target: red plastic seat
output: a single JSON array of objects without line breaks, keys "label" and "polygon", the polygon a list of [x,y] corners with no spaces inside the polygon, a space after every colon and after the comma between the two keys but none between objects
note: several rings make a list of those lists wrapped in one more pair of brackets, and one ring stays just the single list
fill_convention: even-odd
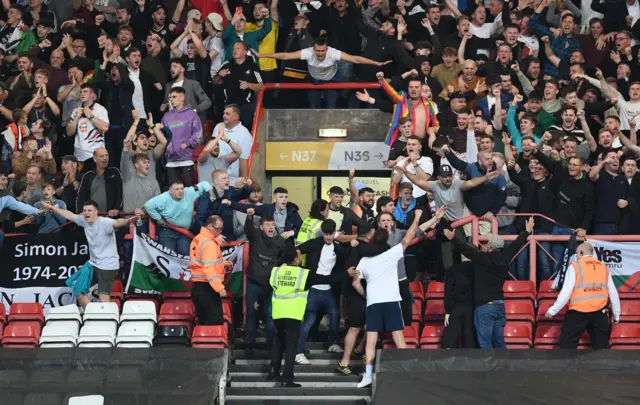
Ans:
[{"label": "red plastic seat", "polygon": [[538,300],[549,299],[555,301],[560,292],[552,289],[553,284],[553,280],[543,280],[540,285],[537,297]]},{"label": "red plastic seat", "polygon": [[15,303],[11,305],[9,314],[8,319],[9,322],[22,321],[36,321],[41,323],[39,324],[44,324],[44,317],[42,304],[38,303]]},{"label": "red plastic seat", "polygon": [[527,322],[513,322],[507,321],[504,331],[504,338],[508,349],[516,349],[531,348],[533,344],[532,333],[532,325]]},{"label": "red plastic seat", "polygon": [[114,298],[122,298],[124,291],[123,283],[120,279],[116,279],[113,283],[111,291],[110,296]]},{"label": "red plastic seat", "polygon": [[424,349],[440,349],[442,340],[442,335],[444,330],[444,326],[427,325],[423,328],[422,333],[420,339],[420,347]]},{"label": "red plastic seat", "polygon": [[640,322],[640,300],[633,300],[625,299],[620,301],[621,310],[620,321],[623,322]]},{"label": "red plastic seat", "polygon": [[162,304],[160,312],[158,319],[159,322],[166,321],[174,321],[193,322],[195,317],[195,313],[194,304],[190,301],[177,301],[175,302],[169,302]]},{"label": "red plastic seat", "polygon": [[[411,326],[405,326],[403,333],[407,347],[408,348],[418,348],[418,337],[413,327]],[[397,348],[390,333],[384,335],[383,342],[383,348]]]},{"label": "red plastic seat", "polygon": [[422,283],[420,282],[415,282],[415,281],[409,283],[413,297],[416,300],[424,301],[425,299],[424,288]]},{"label": "red plastic seat", "polygon": [[640,299],[640,270],[627,278],[623,285],[618,288],[619,295],[621,299]]},{"label": "red plastic seat", "polygon": [[521,281],[517,280],[509,280],[504,283],[503,288],[505,299],[512,300],[529,300],[533,303],[535,303],[536,297],[535,284],[530,280],[525,280]]},{"label": "red plastic seat", "polygon": [[223,325],[199,325],[195,327],[192,337],[192,347],[197,348],[226,348],[228,345],[228,335],[227,328]]},{"label": "red plastic seat", "polygon": [[611,334],[610,343],[610,348],[617,348],[614,346],[625,346],[629,345],[640,346],[640,323],[619,323],[613,325]]},{"label": "red plastic seat", "polygon": [[420,334],[421,327],[421,323],[418,321],[413,321],[411,326],[414,330],[416,336],[419,336]]},{"label": "red plastic seat", "polygon": [[42,329],[42,324],[38,321],[22,321],[11,323],[4,329],[3,336],[1,340],[3,347],[14,347],[18,346],[21,347],[36,348],[38,345]]},{"label": "red plastic seat", "polygon": [[412,321],[414,321],[421,322],[422,318],[422,303],[418,301],[419,302],[414,302],[412,305]]},{"label": "red plastic seat", "polygon": [[445,287],[444,282],[433,281],[428,284],[427,291],[425,295],[425,300],[444,299],[444,295]]},{"label": "red plastic seat", "polygon": [[561,323],[566,313],[567,309],[566,305],[550,320],[546,319],[545,315],[548,309],[553,305],[555,301],[549,300],[545,300],[540,302],[537,311],[536,322],[551,323]]},{"label": "red plastic seat", "polygon": [[506,316],[508,321],[523,321],[530,322],[532,325],[534,322],[534,310],[533,303],[529,300],[518,300],[520,299],[512,300],[510,299],[505,301],[505,306]]},{"label": "red plastic seat", "polygon": [[190,301],[192,300],[191,293],[190,291],[168,291],[163,293],[162,298],[163,303],[174,300],[182,300],[182,301],[186,300]]},{"label": "red plastic seat", "polygon": [[537,327],[534,342],[535,348],[557,348],[560,342],[561,326],[559,325],[541,325]]},{"label": "red plastic seat", "polygon": [[439,323],[444,321],[445,313],[444,304],[444,300],[440,299],[439,300],[435,299],[428,299],[426,305],[424,316],[424,322],[437,322]]}]

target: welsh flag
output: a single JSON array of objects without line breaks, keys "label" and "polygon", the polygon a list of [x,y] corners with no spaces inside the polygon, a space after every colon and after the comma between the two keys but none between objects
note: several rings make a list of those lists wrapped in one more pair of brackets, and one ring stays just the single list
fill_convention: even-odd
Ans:
[{"label": "welsh flag", "polygon": [[[188,291],[191,287],[190,258],[165,247],[149,237],[146,233],[134,234],[134,251],[126,291],[130,293],[143,294],[161,294],[168,291]],[[242,294],[242,275],[244,251],[244,244],[223,249],[223,254],[226,260],[232,262],[234,266],[225,276],[225,283],[228,292],[236,296]]]}]

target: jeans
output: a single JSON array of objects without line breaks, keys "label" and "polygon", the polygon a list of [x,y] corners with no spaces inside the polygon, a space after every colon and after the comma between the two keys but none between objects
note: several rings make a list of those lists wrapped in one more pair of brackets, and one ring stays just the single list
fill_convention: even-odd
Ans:
[{"label": "jeans", "polygon": [[312,287],[308,294],[306,309],[298,343],[298,349],[297,353],[304,353],[304,348],[309,332],[315,323],[317,316],[317,312],[324,306],[330,318],[329,342],[333,343],[337,340],[339,316],[338,306],[331,290],[319,290]]},{"label": "jeans", "polygon": [[[554,267],[551,271],[556,271],[561,268],[563,261],[566,248],[566,242],[556,242],[551,244],[551,249],[552,249],[551,253],[556,262]],[[567,228],[558,225],[554,225],[552,230],[551,235],[570,235],[574,232]]]},{"label": "jeans", "polygon": [[474,309],[474,322],[477,333],[478,341],[480,348],[506,348],[504,337],[504,329],[506,325],[506,315],[505,308],[503,303],[495,303],[491,304],[484,304]]},{"label": "jeans", "polygon": [[[553,274],[553,268],[550,257],[543,251],[543,247],[550,255],[552,252],[550,242],[540,242],[536,249],[537,255],[537,259],[536,264],[537,268],[538,280],[548,280]],[[529,246],[526,246],[516,258],[516,278],[519,280],[529,280]],[[540,232],[536,232],[536,235],[544,235],[549,233]],[[532,241],[531,243],[536,243]]]},{"label": "jeans", "polygon": [[159,227],[158,238],[158,242],[162,245],[184,256],[189,256],[189,253],[191,241],[188,237],[166,227]]},{"label": "jeans", "polygon": [[266,330],[267,347],[270,348],[273,340],[274,325],[274,321],[272,317],[272,302],[271,298],[272,294],[271,290],[249,281],[246,287],[246,319],[245,338],[244,340],[246,345],[255,345],[257,325],[257,314],[254,305],[255,301],[260,304],[260,308],[264,309],[264,315]]},{"label": "jeans", "polygon": [[614,235],[618,234],[618,227],[616,223],[595,223],[594,226],[593,233],[596,235]]}]

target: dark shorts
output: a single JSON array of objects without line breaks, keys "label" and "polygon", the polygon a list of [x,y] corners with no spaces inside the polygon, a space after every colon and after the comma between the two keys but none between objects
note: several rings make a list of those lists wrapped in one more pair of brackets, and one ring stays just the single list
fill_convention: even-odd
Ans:
[{"label": "dark shorts", "polygon": [[383,303],[379,303],[368,306],[366,313],[366,332],[391,332],[404,330],[404,324],[400,302],[387,302]]},{"label": "dark shorts", "polygon": [[361,328],[365,327],[366,315],[366,299],[359,295],[345,295],[347,313],[349,322],[349,326],[355,328]]},{"label": "dark shorts", "polygon": [[98,294],[102,294],[109,295],[111,292],[115,278],[117,274],[118,270],[104,270],[93,266],[93,278],[98,284]]}]

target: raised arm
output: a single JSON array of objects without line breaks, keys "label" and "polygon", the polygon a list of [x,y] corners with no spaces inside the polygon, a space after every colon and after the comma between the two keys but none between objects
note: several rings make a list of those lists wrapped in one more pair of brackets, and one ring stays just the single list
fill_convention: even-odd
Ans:
[{"label": "raised arm", "polygon": [[75,220],[76,214],[72,213],[72,212],[65,209],[60,208],[47,202],[41,201],[41,204],[43,208],[47,209],[71,222],[75,222]]},{"label": "raised arm", "polygon": [[491,171],[483,176],[477,177],[466,181],[462,184],[461,189],[463,191],[467,191],[473,188],[481,185],[494,178],[498,177],[501,174],[497,171]]},{"label": "raised arm", "polygon": [[267,54],[258,53],[255,49],[251,49],[251,52],[259,58],[270,58],[280,60],[297,60],[301,59],[301,50],[293,52],[283,52]]},{"label": "raised arm", "polygon": [[[394,182],[396,182],[395,176],[400,173],[400,179],[403,174],[415,185],[428,192],[430,187],[429,185],[429,181],[419,177],[418,175],[410,173],[405,167],[401,167],[397,164],[394,168],[398,173],[394,173]],[[397,180],[398,184],[400,180]]]},{"label": "raised arm", "polygon": [[404,251],[408,247],[415,237],[417,231],[419,226],[420,219],[422,215],[422,210],[416,209],[414,212],[414,220],[403,239],[402,238],[401,244]]},{"label": "raised arm", "polygon": [[341,52],[341,60],[343,60],[355,64],[361,64],[372,65],[380,67],[392,62],[391,60],[383,62],[374,61],[370,59],[361,56],[357,56],[351,55],[345,52]]},{"label": "raised arm", "polygon": [[591,133],[590,128],[586,120],[585,114],[585,110],[579,110],[577,114],[581,124],[581,128],[582,128],[584,133],[587,140],[588,145],[591,152],[595,152],[597,149],[597,143]]},{"label": "raised arm", "polygon": [[[618,137],[623,145],[630,151],[637,156],[640,156],[640,147],[635,144],[628,138],[622,133],[620,133]],[[635,133],[635,127],[634,127],[630,129]]]}]

